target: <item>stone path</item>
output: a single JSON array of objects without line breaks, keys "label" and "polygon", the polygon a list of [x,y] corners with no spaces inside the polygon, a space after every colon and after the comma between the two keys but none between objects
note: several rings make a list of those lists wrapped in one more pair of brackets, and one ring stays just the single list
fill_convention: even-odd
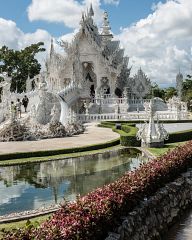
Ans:
[{"label": "stone path", "polygon": [[77,135],[70,137],[61,138],[47,139],[36,141],[14,142],[0,142],[0,154],[2,154],[18,152],[39,151],[44,150],[53,150],[67,148],[80,147],[94,144],[103,143],[108,141],[113,140],[119,137],[119,135],[108,128],[103,128],[97,127],[97,123],[89,123],[87,124],[86,125],[86,130],[84,134]]},{"label": "stone path", "polygon": [[[192,129],[192,123],[163,123],[164,126],[168,133],[183,131],[189,130]],[[144,125],[142,124],[136,124],[136,127],[140,128],[140,126]]]}]

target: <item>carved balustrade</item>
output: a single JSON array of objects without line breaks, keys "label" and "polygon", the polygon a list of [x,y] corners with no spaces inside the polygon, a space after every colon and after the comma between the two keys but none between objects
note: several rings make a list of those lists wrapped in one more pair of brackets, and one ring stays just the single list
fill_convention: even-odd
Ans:
[{"label": "carved balustrade", "polygon": [[[145,112],[141,113],[132,113],[128,112],[129,113],[115,113],[97,114],[77,114],[77,120],[84,122],[89,122],[107,120],[118,120],[116,119],[125,120],[146,120],[148,119],[148,115]],[[162,113],[158,112],[158,119],[161,120],[173,120],[184,119],[188,119],[188,114],[185,112],[181,112],[179,116],[177,114],[170,112],[166,112]]]}]

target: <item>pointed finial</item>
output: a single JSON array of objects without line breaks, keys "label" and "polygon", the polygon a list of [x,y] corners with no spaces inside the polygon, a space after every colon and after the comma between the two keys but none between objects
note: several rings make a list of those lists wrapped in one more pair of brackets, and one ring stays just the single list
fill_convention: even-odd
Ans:
[{"label": "pointed finial", "polygon": [[54,53],[54,49],[53,38],[51,38],[51,45],[50,52],[50,56]]},{"label": "pointed finial", "polygon": [[111,35],[111,31],[110,33],[111,28],[109,24],[108,14],[105,10],[103,17],[102,31],[102,35]]},{"label": "pointed finial", "polygon": [[103,45],[106,45],[107,42],[112,40],[113,36],[113,35],[110,30],[111,30],[111,29],[108,18],[108,13],[105,11],[103,15],[103,19],[102,30],[101,34],[103,43]]},{"label": "pointed finial", "polygon": [[94,16],[94,11],[93,10],[92,3],[91,3],[89,11],[89,16],[92,17]]},{"label": "pointed finial", "polygon": [[81,25],[84,23],[85,19],[84,11],[83,13],[82,11],[82,16],[80,22]]}]

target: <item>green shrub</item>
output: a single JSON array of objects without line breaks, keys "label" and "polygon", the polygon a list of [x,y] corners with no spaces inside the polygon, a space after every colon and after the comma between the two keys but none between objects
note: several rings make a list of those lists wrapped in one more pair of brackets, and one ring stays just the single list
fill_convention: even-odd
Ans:
[{"label": "green shrub", "polygon": [[140,141],[138,141],[136,137],[137,129],[135,126],[127,125],[122,125],[122,129],[120,130],[115,129],[115,127],[111,128],[114,129],[112,130],[120,134],[120,144],[123,146],[141,146]]},{"label": "green shrub", "polygon": [[[124,214],[129,214],[134,208],[140,204],[142,199],[147,199],[156,192],[159,188],[163,187],[168,183],[173,181],[189,168],[192,168],[192,142],[188,142],[183,146],[176,149],[154,160],[142,165],[134,171],[128,172],[116,181],[95,190],[85,196],[77,198],[76,202],[62,204],[59,210],[54,213],[51,217],[40,225],[31,225],[23,229],[13,229],[9,231],[4,231],[3,236],[3,240],[24,239],[22,240],[37,239],[35,240],[45,239],[49,240],[56,239],[75,240],[105,239],[108,232],[114,231],[117,224],[121,221]],[[157,204],[162,200],[158,199]]]},{"label": "green shrub", "polygon": [[164,142],[168,143],[179,142],[185,141],[192,140],[192,130],[188,130],[186,131],[177,132],[171,133],[169,135],[169,139]]},{"label": "green shrub", "polygon": [[[120,134],[120,141],[121,145],[126,146],[140,146],[140,140],[139,142],[136,138],[137,129],[134,125],[138,123],[138,121],[104,121],[102,122],[101,122],[100,126],[105,127],[112,128],[112,129]],[[190,130],[183,131],[171,133],[169,135],[169,139],[164,142],[167,143],[180,142],[185,141],[192,140],[192,129]],[[163,123],[184,123],[191,122],[191,120],[183,120],[175,121],[177,120],[172,120],[170,121],[163,121]],[[116,123],[120,123],[122,124],[121,131],[117,131],[114,126],[115,126]],[[141,121],[139,121],[139,122],[143,122]]]},{"label": "green shrub", "polygon": [[107,143],[102,143],[80,147],[71,148],[54,150],[37,151],[33,152],[22,152],[6,154],[1,154],[0,157],[0,161],[3,160],[9,160],[23,158],[37,157],[50,156],[62,154],[66,154],[71,153],[81,152],[95,150],[101,149],[114,146],[119,144],[120,143],[120,139],[119,138],[114,140],[106,142]]}]

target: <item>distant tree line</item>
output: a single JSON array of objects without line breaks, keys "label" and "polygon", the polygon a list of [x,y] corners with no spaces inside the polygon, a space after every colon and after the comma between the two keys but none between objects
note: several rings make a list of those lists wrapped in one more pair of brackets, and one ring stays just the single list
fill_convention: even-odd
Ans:
[{"label": "distant tree line", "polygon": [[[155,83],[152,87],[152,91],[150,92],[153,92],[154,97],[158,97],[164,99],[162,100],[166,101],[174,96],[177,96],[177,91],[175,87],[161,88]],[[183,82],[182,99],[184,101],[188,103],[188,107],[191,111],[192,109],[192,77],[191,75],[187,75],[187,77]],[[151,94],[150,94],[146,97],[149,98],[153,95]]]}]

